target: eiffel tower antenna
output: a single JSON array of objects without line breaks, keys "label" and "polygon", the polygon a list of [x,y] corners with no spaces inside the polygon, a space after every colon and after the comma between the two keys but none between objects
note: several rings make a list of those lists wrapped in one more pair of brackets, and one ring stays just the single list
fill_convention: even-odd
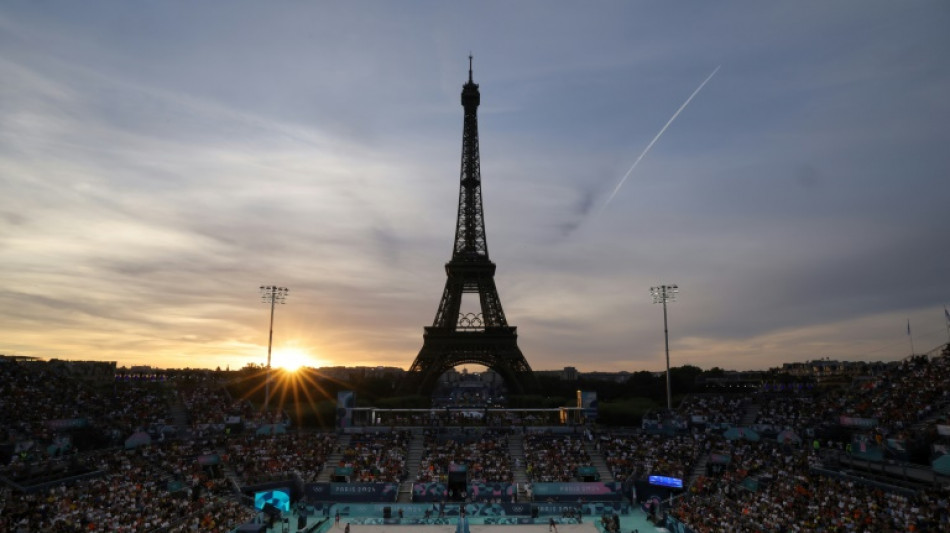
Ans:
[{"label": "eiffel tower antenna", "polygon": [[[469,78],[462,88],[461,101],[464,111],[462,153],[457,221],[452,257],[445,267],[447,279],[441,300],[432,325],[425,328],[423,346],[409,370],[403,385],[403,391],[407,393],[430,394],[442,374],[453,367],[466,364],[476,364],[488,367],[501,375],[510,391],[517,394],[536,391],[537,385],[532,371],[517,344],[516,328],[508,325],[494,281],[496,266],[489,258],[485,229],[482,199],[477,114],[480,98],[479,86],[473,80],[471,55],[469,55]],[[478,294],[479,312],[462,311],[464,293]]]}]

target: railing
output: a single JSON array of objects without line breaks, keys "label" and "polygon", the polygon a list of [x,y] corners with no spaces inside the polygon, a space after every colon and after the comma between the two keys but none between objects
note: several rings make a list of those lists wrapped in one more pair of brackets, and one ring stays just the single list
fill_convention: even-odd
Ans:
[{"label": "railing", "polygon": [[[821,457],[824,468],[819,470],[839,473],[846,476],[851,476],[855,479],[906,490],[913,490],[928,486],[950,486],[950,476],[939,474],[924,466],[890,459],[879,461],[868,460],[854,457],[841,450],[822,450]],[[843,471],[841,467],[846,465],[855,471],[853,475]]]}]

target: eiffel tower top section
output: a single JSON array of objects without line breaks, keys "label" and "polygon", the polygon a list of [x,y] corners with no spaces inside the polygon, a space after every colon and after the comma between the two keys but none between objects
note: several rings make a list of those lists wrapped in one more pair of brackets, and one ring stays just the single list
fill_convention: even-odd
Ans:
[{"label": "eiffel tower top section", "polygon": [[464,263],[481,262],[490,263],[486,239],[481,189],[479,143],[477,113],[480,100],[479,85],[473,82],[472,71],[472,56],[469,56],[470,64],[468,82],[462,87],[461,102],[464,109],[464,116],[459,203],[456,231],[452,263]]}]

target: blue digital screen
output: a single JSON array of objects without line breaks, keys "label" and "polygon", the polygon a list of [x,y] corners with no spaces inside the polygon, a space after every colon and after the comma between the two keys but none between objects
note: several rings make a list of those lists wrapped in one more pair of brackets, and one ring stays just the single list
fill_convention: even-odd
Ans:
[{"label": "blue digital screen", "polygon": [[683,488],[683,483],[682,479],[672,477],[651,475],[648,479],[649,483],[652,485],[662,486],[676,488]]},{"label": "blue digital screen", "polygon": [[254,504],[255,508],[259,509],[263,509],[266,504],[270,504],[284,512],[290,512],[290,496],[286,490],[272,490],[255,493]]}]

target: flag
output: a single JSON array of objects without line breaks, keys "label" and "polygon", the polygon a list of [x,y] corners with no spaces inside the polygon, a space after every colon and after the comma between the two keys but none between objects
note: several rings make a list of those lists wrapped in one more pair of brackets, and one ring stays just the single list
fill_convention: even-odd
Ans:
[{"label": "flag", "polygon": [[949,325],[950,323],[950,310],[949,312],[947,308],[946,305],[944,309],[945,311],[945,316],[948,323]]},{"label": "flag", "polygon": [[910,336],[911,334],[911,328],[910,323],[908,318],[907,327],[907,335]]}]

